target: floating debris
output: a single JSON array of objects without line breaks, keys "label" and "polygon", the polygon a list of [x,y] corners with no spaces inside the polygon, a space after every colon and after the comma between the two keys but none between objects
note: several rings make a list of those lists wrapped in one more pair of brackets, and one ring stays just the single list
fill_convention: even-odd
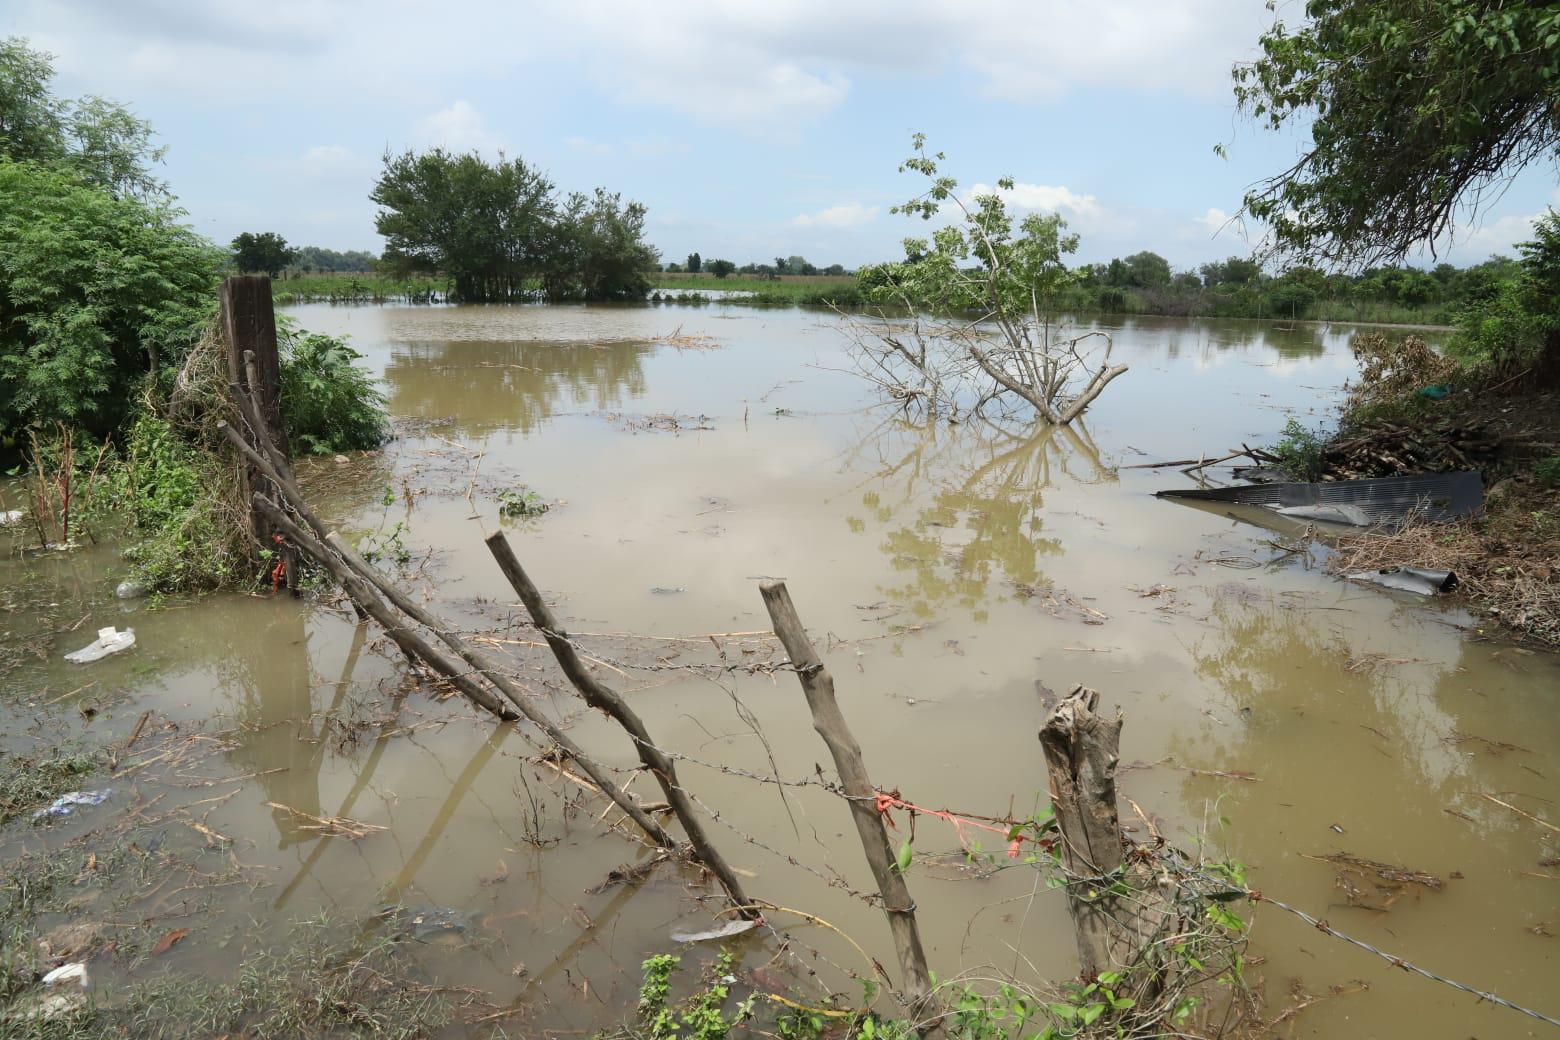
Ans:
[{"label": "floating debris", "polygon": [[1428,596],[1452,590],[1458,583],[1457,576],[1452,571],[1406,566],[1351,573],[1346,576],[1349,580],[1370,583],[1397,590]]},{"label": "floating debris", "polygon": [[98,791],[73,791],[60,796],[49,806],[36,810],[32,815],[33,819],[71,815],[77,806],[96,806],[101,804],[111,796],[113,788],[105,788]]},{"label": "floating debris", "polygon": [[693,931],[674,929],[669,935],[674,942],[691,943],[726,938],[742,934],[758,927],[760,922],[755,920],[738,918],[713,928],[697,931]]},{"label": "floating debris", "polygon": [[1474,514],[1483,504],[1482,476],[1476,470],[1451,473],[1431,473],[1372,479],[1331,481],[1311,483],[1272,483],[1219,488],[1172,489],[1156,492],[1159,498],[1222,502],[1260,506],[1294,519],[1320,520],[1353,526],[1400,525],[1414,518],[1442,522]]},{"label": "floating debris", "polygon": [[126,580],[118,584],[115,589],[115,594],[118,599],[129,600],[141,598],[147,595],[149,590],[145,583],[134,580]]},{"label": "floating debris", "polygon": [[98,639],[82,649],[64,655],[65,660],[75,663],[92,663],[110,655],[129,649],[136,641],[133,629],[118,630],[111,626],[98,630]]}]

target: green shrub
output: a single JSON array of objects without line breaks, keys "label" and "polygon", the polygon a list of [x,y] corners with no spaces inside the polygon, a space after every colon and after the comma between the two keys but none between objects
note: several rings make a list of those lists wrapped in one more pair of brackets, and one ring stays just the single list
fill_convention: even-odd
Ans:
[{"label": "green shrub", "polygon": [[1294,418],[1290,418],[1286,424],[1283,435],[1271,450],[1279,459],[1279,465],[1291,479],[1302,481],[1314,481],[1322,475],[1325,440],[1320,431],[1311,431]]},{"label": "green shrub", "polygon": [[278,330],[281,343],[281,397],[282,411],[295,454],[325,454],[375,448],[384,442],[388,433],[384,409],[385,399],[369,374],[353,363],[363,357],[340,338],[299,330],[289,322],[280,321]]},{"label": "green shrub", "polygon": [[179,221],[180,212],[115,195],[84,183],[72,172],[0,159],[0,433],[60,421],[101,436],[122,421],[139,378],[153,369],[176,370],[214,308],[221,257],[211,245]]},{"label": "green shrub", "polygon": [[1521,259],[1514,276],[1498,282],[1492,290],[1456,315],[1459,331],[1448,346],[1448,353],[1468,367],[1492,376],[1504,377],[1546,368],[1548,376],[1560,375],[1560,213],[1550,210],[1534,224],[1535,240],[1519,244]]},{"label": "green shrub", "polygon": [[1496,375],[1530,366],[1539,360],[1546,348],[1550,337],[1560,330],[1560,315],[1537,310],[1534,290],[1526,278],[1502,283],[1490,297],[1460,312],[1457,316],[1458,333],[1448,343],[1447,352],[1465,366],[1477,370],[1486,369]]},{"label": "green shrub", "polygon": [[1536,464],[1534,472],[1537,479],[1541,486],[1551,489],[1560,488],[1560,456],[1549,456]]},{"label": "green shrub", "polygon": [[239,583],[247,577],[247,514],[236,501],[237,489],[233,468],[212,452],[191,442],[166,418],[145,409],[126,431],[122,458],[105,473],[106,501],[94,502],[94,516],[111,511],[121,519],[126,536],[132,540],[123,554],[134,567],[135,577],[154,591],[198,591]]}]

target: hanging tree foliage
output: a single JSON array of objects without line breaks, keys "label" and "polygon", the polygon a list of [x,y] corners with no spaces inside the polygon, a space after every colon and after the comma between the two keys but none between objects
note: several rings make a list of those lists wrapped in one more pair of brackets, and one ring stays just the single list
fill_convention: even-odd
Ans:
[{"label": "hanging tree foliage", "polygon": [[1247,192],[1244,211],[1271,225],[1278,249],[1302,259],[1356,267],[1396,259],[1447,234],[1459,210],[1476,212],[1489,193],[1530,164],[1560,161],[1560,4],[1521,0],[1310,0],[1306,22],[1295,28],[1278,21],[1261,37],[1262,58],[1234,69],[1235,93],[1242,110],[1274,130],[1312,118],[1310,145],[1293,166]]}]

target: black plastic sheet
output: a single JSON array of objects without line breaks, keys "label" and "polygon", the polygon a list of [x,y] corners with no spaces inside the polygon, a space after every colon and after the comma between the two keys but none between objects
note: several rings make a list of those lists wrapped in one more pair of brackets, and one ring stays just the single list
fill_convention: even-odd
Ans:
[{"label": "black plastic sheet", "polygon": [[1314,483],[1283,482],[1220,488],[1177,489],[1158,491],[1156,497],[1245,504],[1264,507],[1294,519],[1316,520],[1360,526],[1399,525],[1413,518],[1443,523],[1476,513],[1483,505],[1482,477],[1476,470],[1451,473],[1420,474],[1380,478]]}]

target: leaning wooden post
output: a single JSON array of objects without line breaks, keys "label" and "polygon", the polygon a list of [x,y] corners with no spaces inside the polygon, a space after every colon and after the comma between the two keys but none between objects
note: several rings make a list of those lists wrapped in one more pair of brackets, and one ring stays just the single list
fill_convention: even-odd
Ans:
[{"label": "leaning wooden post", "polygon": [[814,721],[815,730],[829,748],[844,789],[865,855],[879,890],[899,960],[901,975],[912,1013],[918,1020],[930,1012],[933,987],[915,915],[915,906],[902,873],[898,868],[882,817],[876,806],[877,792],[867,773],[860,747],[847,725],[836,700],[832,679],[819,658],[796,611],[784,582],[762,582],[759,587],[775,632],[796,671]]},{"label": "leaning wooden post", "polygon": [[[270,279],[262,275],[242,275],[226,278],[219,288],[219,324],[225,344],[229,383],[245,426],[262,428],[252,430],[251,442],[260,445],[268,442],[283,460],[291,458],[282,418],[280,394],[280,360]],[[274,538],[277,533],[262,511],[251,511],[251,528],[260,549],[279,553],[284,565],[276,578],[290,588],[296,588],[297,562],[295,550]],[[253,465],[245,467],[245,499],[255,492],[278,504],[283,500],[279,489]]]},{"label": "leaning wooden post", "polygon": [[1100,694],[1079,684],[1049,713],[1039,734],[1047,766],[1051,799],[1061,838],[1060,847],[1069,911],[1073,919],[1082,979],[1094,980],[1103,971],[1127,973],[1146,966],[1148,972],[1135,974],[1131,984],[1139,1006],[1160,989],[1164,961],[1153,947],[1170,919],[1168,903],[1155,885],[1151,871],[1129,864],[1128,849],[1119,821],[1115,780],[1123,718],[1120,714],[1108,719],[1094,712]]},{"label": "leaning wooden post", "polygon": [[533,622],[544,637],[566,677],[591,707],[601,710],[617,721],[630,736],[642,763],[656,779],[686,835],[696,859],[715,876],[740,914],[755,921],[761,917],[759,909],[750,903],[735,873],[709,840],[689,796],[680,783],[673,759],[655,744],[640,717],[617,692],[595,678],[581,660],[566,631],[559,625],[539,592],[516,557],[503,532],[497,532],[485,539],[491,553],[525,606]]}]

